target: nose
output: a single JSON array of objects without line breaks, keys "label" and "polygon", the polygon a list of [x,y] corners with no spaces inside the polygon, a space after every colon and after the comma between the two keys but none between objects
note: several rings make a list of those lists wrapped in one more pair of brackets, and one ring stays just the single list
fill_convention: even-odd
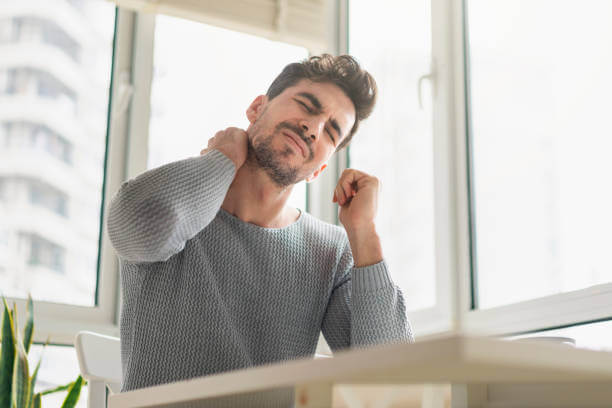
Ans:
[{"label": "nose", "polygon": [[317,140],[320,136],[324,128],[324,124],[323,121],[319,121],[313,120],[309,121],[307,120],[303,120],[300,122],[300,126],[304,133],[306,137],[310,139],[312,143]]}]

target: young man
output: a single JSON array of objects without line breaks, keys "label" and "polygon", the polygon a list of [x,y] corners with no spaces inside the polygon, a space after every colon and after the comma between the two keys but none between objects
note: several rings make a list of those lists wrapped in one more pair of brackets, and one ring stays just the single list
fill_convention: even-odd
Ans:
[{"label": "young man", "polygon": [[361,120],[369,115],[376,100],[376,84],[351,56],[323,56],[288,65],[274,81],[265,96],[258,96],[245,111],[250,124],[246,131],[232,127],[217,133],[198,156],[152,169],[123,184],[109,206],[107,231],[121,261],[122,306],[121,341],[124,391],[173,381],[284,360],[313,356],[321,330],[332,350],[413,339],[406,316],[402,294],[390,279],[374,224],[379,184],[377,178],[350,168],[342,174],[331,199],[340,205],[341,229],[285,205],[294,184],[301,180],[313,181],[324,169],[330,156],[349,143]]}]

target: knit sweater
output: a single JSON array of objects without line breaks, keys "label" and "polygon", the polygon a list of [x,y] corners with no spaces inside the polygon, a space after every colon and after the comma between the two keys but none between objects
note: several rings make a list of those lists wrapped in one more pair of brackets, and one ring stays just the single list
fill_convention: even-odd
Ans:
[{"label": "knit sweater", "polygon": [[303,211],[293,224],[283,228],[265,228],[242,221],[220,207],[236,173],[235,163],[219,151],[213,150],[204,155],[175,162],[148,171],[124,183],[113,198],[108,210],[108,234],[120,260],[122,296],[120,327],[123,391],[269,363],[314,356],[320,331],[333,351],[390,342],[412,341],[411,329],[406,317],[402,292],[392,282],[385,262],[355,268],[345,229],[321,221]]}]

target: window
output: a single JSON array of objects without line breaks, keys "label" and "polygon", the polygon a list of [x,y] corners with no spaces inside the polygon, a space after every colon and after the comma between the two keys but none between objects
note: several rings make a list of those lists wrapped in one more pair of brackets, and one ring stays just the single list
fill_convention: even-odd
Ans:
[{"label": "window", "polygon": [[22,69],[23,70],[13,69],[3,70],[1,74],[5,79],[3,84],[4,86],[0,92],[11,95],[18,94],[25,94],[30,93],[33,85],[33,81],[28,80],[30,79],[27,71]]},{"label": "window", "polygon": [[[233,126],[246,129],[248,122],[244,112],[257,95],[264,94],[272,81],[288,63],[304,59],[308,56],[306,49],[253,36],[167,16],[158,16],[156,21],[154,57],[154,74],[152,86],[148,168],[153,168],[166,163],[198,155],[217,131]],[[302,181],[294,188],[290,204],[305,209],[305,185]],[[177,44],[192,44],[188,48]]]},{"label": "window", "polygon": [[29,265],[36,266],[43,266],[51,270],[61,273],[65,273],[65,249],[37,235],[26,235],[26,239],[29,240],[30,246],[30,252],[28,262]]},{"label": "window", "polygon": [[5,85],[4,89],[0,90],[0,93],[5,93],[9,95],[30,96],[35,95],[39,97],[53,100],[59,104],[60,102],[67,105],[67,109],[76,110],[77,96],[75,91],[59,80],[52,74],[38,69],[34,69],[26,67],[10,68],[3,76],[6,76]]},{"label": "window", "polygon": [[436,305],[436,279],[434,257],[434,234],[432,113],[430,100],[426,101],[425,108],[419,109],[417,85],[420,76],[428,72],[431,59],[431,32],[430,1],[385,1],[385,7],[372,7],[372,3],[355,1],[349,4],[349,51],[374,76],[379,88],[378,102],[372,116],[360,125],[360,129],[349,147],[351,167],[377,176],[382,183],[377,222],[385,257],[395,282],[402,288],[409,310],[424,309]]},{"label": "window", "polygon": [[65,194],[52,187],[30,179],[29,184],[29,198],[31,204],[43,207],[54,212],[59,215],[66,217],[68,216],[67,209],[67,198]]},{"label": "window", "polygon": [[47,98],[55,99],[64,98],[68,100],[73,104],[78,103],[76,93],[51,74],[32,70],[30,74],[37,77],[37,87],[38,95]]},{"label": "window", "polygon": [[[100,230],[100,216],[106,144],[107,121],[115,16],[115,5],[101,0],[83,0],[76,5],[66,1],[50,3],[30,0],[13,1],[0,20],[0,44],[13,43],[3,47],[0,92],[3,108],[0,123],[3,138],[0,153],[0,178],[5,186],[0,221],[0,230],[5,232],[10,248],[8,257],[0,257],[0,269],[7,271],[0,278],[0,287],[6,297],[25,298],[29,292],[35,301],[51,301],[59,304],[95,306],[98,281],[98,258]],[[40,306],[37,311],[56,310],[59,305]],[[36,17],[32,16],[33,6],[37,10]]]},{"label": "window", "polygon": [[612,106],[609,96],[612,90],[612,2],[498,1],[469,0],[467,4],[469,51],[469,108],[471,126],[474,232],[477,307],[485,309],[576,290],[612,281],[612,259],[609,255],[609,236],[612,229],[612,190],[609,178],[612,168],[609,156],[612,149],[612,125],[608,119]]},{"label": "window", "polygon": [[68,164],[72,164],[72,157],[73,147],[72,143],[46,126],[30,122],[5,122],[3,127],[4,131],[3,143],[5,147],[13,149],[25,149],[29,151],[38,150],[46,152],[52,156]]},{"label": "window", "polygon": [[72,164],[72,157],[73,145],[67,140],[47,127],[38,125],[40,126],[32,126],[30,130],[31,132],[31,141],[32,147],[41,149],[60,160],[68,164]]},{"label": "window", "polygon": [[71,57],[75,62],[79,62],[80,53],[82,48],[78,41],[65,31],[56,21],[26,16],[17,16],[12,18],[5,18],[0,21],[0,43],[7,43],[30,42],[48,44],[57,48]]},{"label": "window", "polygon": [[4,18],[0,20],[0,44],[10,43],[13,42],[16,36],[17,26],[16,20]]}]

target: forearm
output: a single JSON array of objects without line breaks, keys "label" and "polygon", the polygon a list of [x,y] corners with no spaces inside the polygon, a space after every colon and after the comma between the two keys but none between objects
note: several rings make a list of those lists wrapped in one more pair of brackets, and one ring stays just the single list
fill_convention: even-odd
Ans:
[{"label": "forearm", "polygon": [[366,346],[394,342],[410,342],[414,341],[410,324],[407,319],[403,294],[399,288],[393,283],[385,262],[381,262],[377,264],[361,268],[352,268],[352,302],[351,345],[356,346]]},{"label": "forearm", "polygon": [[347,234],[351,248],[355,267],[360,267],[373,265],[382,261],[383,256],[381,243],[374,224],[371,224],[353,229],[347,229]]},{"label": "forearm", "polygon": [[337,351],[351,347],[358,347],[393,342],[410,342],[414,340],[410,324],[406,317],[405,304],[402,292],[394,283],[390,275],[385,261],[383,260],[368,266],[359,267],[355,266],[352,251],[346,247],[337,268],[343,272],[337,280],[328,305],[322,327],[323,333],[332,350]]},{"label": "forearm", "polygon": [[413,342],[414,338],[410,324],[406,317],[405,304],[402,292],[393,283],[388,273],[386,265],[384,261],[377,264],[361,268],[351,268],[352,279],[344,281],[340,286],[336,287],[330,300],[322,326],[323,333],[328,343],[334,352],[351,347],[359,347],[398,342]]},{"label": "forearm", "polygon": [[153,262],[165,260],[184,248],[184,243],[212,221],[219,209],[235,174],[235,164],[220,152],[213,151],[206,155],[174,162],[146,172],[123,184],[109,205],[108,216],[108,230],[110,239],[118,254],[127,261],[136,262]]}]

